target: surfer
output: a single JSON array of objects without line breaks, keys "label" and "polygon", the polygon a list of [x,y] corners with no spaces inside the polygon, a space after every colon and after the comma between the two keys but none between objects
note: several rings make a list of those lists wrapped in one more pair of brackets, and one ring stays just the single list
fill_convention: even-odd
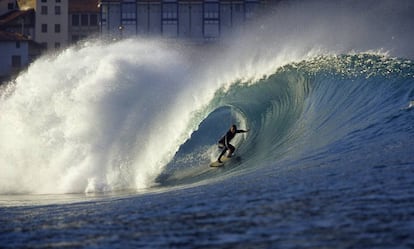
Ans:
[{"label": "surfer", "polygon": [[235,136],[238,133],[244,133],[249,131],[249,129],[247,130],[237,130],[237,126],[233,124],[230,128],[228,132],[218,141],[218,147],[223,150],[218,158],[218,162],[221,163],[222,163],[221,158],[226,152],[228,150],[230,151],[227,156],[228,157],[230,158],[235,150],[235,148],[230,142]]}]

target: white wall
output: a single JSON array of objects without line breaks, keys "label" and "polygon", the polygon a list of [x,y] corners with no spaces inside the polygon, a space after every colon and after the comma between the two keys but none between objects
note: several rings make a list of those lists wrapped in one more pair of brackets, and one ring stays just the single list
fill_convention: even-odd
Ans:
[{"label": "white wall", "polygon": [[[39,0],[36,3],[36,34],[34,40],[40,43],[46,43],[48,49],[54,49],[56,44],[60,44],[61,48],[67,45],[69,41],[68,32],[68,17],[68,0],[61,0],[59,4],[54,1],[49,0],[45,3]],[[42,24],[47,24],[47,32],[42,32]],[[60,32],[55,32],[55,27],[56,23],[60,25]],[[47,14],[42,14],[42,6],[47,7]],[[56,14],[55,10],[56,5],[60,7],[60,14]]]}]

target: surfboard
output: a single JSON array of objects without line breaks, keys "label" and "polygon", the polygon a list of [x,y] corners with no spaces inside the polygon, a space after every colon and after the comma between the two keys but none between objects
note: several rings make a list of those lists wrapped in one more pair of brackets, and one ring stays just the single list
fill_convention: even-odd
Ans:
[{"label": "surfboard", "polygon": [[217,161],[211,163],[210,166],[211,167],[219,167],[223,166],[226,162],[230,160],[232,158],[225,157],[227,156],[222,156],[221,161],[221,163]]}]

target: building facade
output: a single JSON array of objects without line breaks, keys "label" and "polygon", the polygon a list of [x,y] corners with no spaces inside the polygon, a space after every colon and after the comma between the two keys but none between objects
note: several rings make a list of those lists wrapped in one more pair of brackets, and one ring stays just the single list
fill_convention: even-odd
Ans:
[{"label": "building facade", "polygon": [[25,36],[29,39],[33,38],[35,33],[35,14],[34,9],[23,10],[19,10],[15,9],[5,14],[0,17],[0,30],[4,31],[17,33],[21,34]]},{"label": "building facade", "polygon": [[35,33],[35,14],[34,9],[20,9],[17,1],[0,1],[0,13],[4,13],[0,17],[0,85],[2,80],[6,79],[14,75],[21,70],[27,67],[29,63],[39,56],[42,52],[42,48],[39,44],[35,43],[32,39]]},{"label": "building facade", "polygon": [[9,12],[17,9],[18,8],[16,0],[1,0],[0,3],[0,16],[1,16]]},{"label": "building facade", "polygon": [[98,6],[98,0],[0,0],[0,79],[3,80],[13,75],[18,71],[25,68],[29,63],[42,54],[46,50],[63,48],[68,45],[95,34],[99,34],[100,27],[99,22],[100,12]]},{"label": "building facade", "polygon": [[142,36],[156,36],[168,38],[178,38],[198,42],[202,42],[224,38],[232,32],[243,29],[245,24],[252,20],[262,9],[265,5],[266,1],[254,0],[150,0],[100,0],[101,22],[101,33],[106,36],[119,37],[131,36],[135,35]]},{"label": "building facade", "polygon": [[36,15],[36,20],[35,35],[34,40],[39,43],[43,44],[44,47],[48,49],[58,49],[67,45],[68,43],[68,0],[36,0],[36,5],[35,9]]},{"label": "building facade", "polygon": [[98,35],[100,30],[99,22],[100,12],[98,6],[98,0],[69,0],[69,43],[75,43],[81,40],[91,36]]},{"label": "building facade", "polygon": [[19,34],[4,31],[0,31],[0,79],[5,78],[10,75],[18,72],[29,64],[29,43],[28,39],[23,36]]}]

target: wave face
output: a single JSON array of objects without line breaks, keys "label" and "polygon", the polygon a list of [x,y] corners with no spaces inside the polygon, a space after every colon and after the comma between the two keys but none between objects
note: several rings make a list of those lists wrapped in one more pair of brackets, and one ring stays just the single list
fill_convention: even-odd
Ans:
[{"label": "wave face", "polygon": [[[411,142],[413,135],[412,108],[414,97],[413,63],[408,58],[414,57],[410,28],[413,5],[412,1],[402,1],[397,4],[393,1],[366,1],[348,6],[344,0],[339,12],[333,11],[336,5],[321,1],[294,2],[279,6],[271,16],[260,20],[260,29],[226,43],[221,48],[204,51],[147,39],[129,39],[109,44],[94,41],[40,58],[15,80],[1,89],[0,112],[0,194],[42,193],[75,193],[146,189],[160,185],[164,187],[202,184],[263,169],[274,171],[296,167],[305,167],[309,161],[354,163],[363,160],[412,162]],[[222,170],[211,171],[206,165],[217,156],[216,142],[233,122],[241,128],[251,128],[250,133],[239,136],[235,143],[241,158]],[[367,148],[379,149],[367,159]],[[383,140],[396,141],[384,148]]]},{"label": "wave face", "polygon": [[[218,129],[224,134],[228,128],[221,125],[235,123],[242,127],[249,127],[252,131],[237,141],[239,154],[243,160],[235,160],[230,170],[218,173],[222,176],[225,172],[230,175],[263,167],[267,167],[273,170],[284,170],[288,167],[303,165],[304,160],[319,160],[323,158],[324,162],[343,160],[366,160],[367,152],[363,147],[370,144],[378,144],[373,148],[378,149],[375,158],[370,159],[373,164],[383,161],[395,160],[412,161],[410,142],[414,133],[412,129],[412,101],[414,94],[413,64],[410,60],[391,59],[380,55],[366,54],[355,54],[336,56],[323,56],[281,67],[275,73],[256,82],[237,82],[227,90],[218,91],[211,103],[209,110],[215,110],[204,120],[199,129],[187,143],[182,146],[175,159],[167,168],[160,180],[168,183],[187,182],[204,176],[209,179],[211,172],[207,173],[202,170],[208,160],[214,160],[219,153],[213,144],[219,139]],[[384,152],[382,139],[386,140],[390,139],[400,141],[398,147],[398,158],[387,158],[391,155]],[[189,169],[199,164],[199,168]]]}]

